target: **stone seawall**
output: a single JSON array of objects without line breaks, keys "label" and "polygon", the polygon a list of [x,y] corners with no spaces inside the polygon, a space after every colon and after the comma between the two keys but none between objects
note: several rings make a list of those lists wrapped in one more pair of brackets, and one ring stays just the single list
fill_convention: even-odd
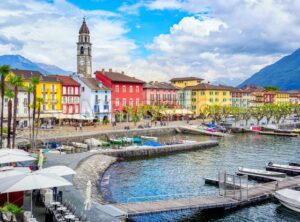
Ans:
[{"label": "stone seawall", "polygon": [[109,130],[97,132],[89,132],[85,133],[84,130],[81,135],[67,136],[59,136],[42,138],[41,140],[51,141],[62,142],[82,142],[86,139],[91,138],[101,139],[104,140],[108,138],[129,137],[144,135],[156,136],[160,135],[165,134],[175,133],[178,127],[159,127],[155,128],[140,129],[124,130]]},{"label": "stone seawall", "polygon": [[200,142],[184,144],[168,145],[157,147],[146,147],[128,148],[126,149],[102,151],[101,153],[107,155],[117,157],[127,158],[140,157],[145,157],[162,155],[175,153],[200,149],[211,147],[219,145],[219,142],[215,141],[207,141],[203,142]]}]

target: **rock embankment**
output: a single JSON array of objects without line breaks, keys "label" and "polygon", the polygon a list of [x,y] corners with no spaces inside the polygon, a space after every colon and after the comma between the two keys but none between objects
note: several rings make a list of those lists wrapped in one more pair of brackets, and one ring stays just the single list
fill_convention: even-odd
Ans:
[{"label": "rock embankment", "polygon": [[108,167],[112,164],[117,161],[117,158],[115,157],[100,154],[96,154],[94,155],[89,157],[81,162],[76,169],[77,174],[73,177],[74,184],[77,190],[79,190],[82,196],[85,197],[86,183],[87,185],[88,180],[91,180],[92,186],[92,199],[97,202],[102,203],[103,203],[103,200],[98,188],[99,188],[99,182],[100,182],[99,178],[102,178],[102,176]]}]

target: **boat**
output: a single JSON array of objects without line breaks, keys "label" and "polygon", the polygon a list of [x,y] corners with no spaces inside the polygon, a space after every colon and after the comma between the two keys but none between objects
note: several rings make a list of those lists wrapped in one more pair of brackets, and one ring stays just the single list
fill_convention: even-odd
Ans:
[{"label": "boat", "polygon": [[133,140],[134,143],[142,143],[142,139],[139,137],[134,137]]},{"label": "boat", "polygon": [[77,148],[86,149],[88,148],[88,144],[76,142],[71,142],[72,145]]},{"label": "boat", "polygon": [[289,166],[296,166],[300,167],[300,162],[291,162],[290,161]]},{"label": "boat", "polygon": [[295,190],[291,189],[282,189],[277,191],[276,191],[274,195],[280,202],[283,205],[288,208],[297,212],[300,212],[300,191]]},{"label": "boat", "polygon": [[266,166],[266,168],[274,168],[281,169],[285,170],[298,171],[300,172],[300,166],[284,165],[279,164],[275,164],[271,162],[269,162]]},{"label": "boat", "polygon": [[84,143],[87,143],[84,145],[92,147],[97,147],[101,146],[101,145],[100,141],[94,138],[88,138],[90,139],[86,139],[85,138]]},{"label": "boat", "polygon": [[123,144],[123,141],[120,139],[111,139],[109,140],[111,144],[114,144],[119,145]]},{"label": "boat", "polygon": [[146,141],[148,142],[144,142],[143,146],[147,146],[158,147],[163,145],[157,142],[151,141]]},{"label": "boat", "polygon": [[141,136],[141,138],[142,140],[153,141],[157,142],[158,141],[158,137],[146,136]]},{"label": "boat", "polygon": [[99,141],[101,145],[99,146],[103,147],[107,147],[110,146],[110,143],[106,141],[102,140],[99,140]]},{"label": "boat", "polygon": [[125,143],[133,143],[134,142],[134,138],[126,137],[122,137],[121,140]]},{"label": "boat", "polygon": [[241,167],[238,168],[239,173],[252,174],[264,176],[270,177],[274,177],[285,178],[286,176],[286,174],[284,173],[268,171],[265,170],[253,169]]},{"label": "boat", "polygon": [[192,140],[182,140],[180,141],[184,144],[196,143],[198,141]]},{"label": "boat", "polygon": [[75,149],[75,147],[66,145],[63,145],[55,149],[58,150],[71,151]]}]

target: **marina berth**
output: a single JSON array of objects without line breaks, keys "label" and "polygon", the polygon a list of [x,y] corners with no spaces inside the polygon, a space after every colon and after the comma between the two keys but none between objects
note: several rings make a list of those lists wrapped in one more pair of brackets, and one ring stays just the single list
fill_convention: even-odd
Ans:
[{"label": "marina berth", "polygon": [[270,171],[283,172],[287,174],[287,175],[291,175],[295,176],[296,175],[300,175],[300,167],[298,166],[285,165],[279,164],[275,164],[271,162],[269,162],[266,166],[266,170]]}]

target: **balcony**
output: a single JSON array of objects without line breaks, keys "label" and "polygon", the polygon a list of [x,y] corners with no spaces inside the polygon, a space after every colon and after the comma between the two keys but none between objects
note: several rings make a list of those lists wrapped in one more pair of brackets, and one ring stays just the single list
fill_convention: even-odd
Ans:
[{"label": "balcony", "polygon": [[50,91],[51,94],[56,94],[58,92],[56,91]]},{"label": "balcony", "polygon": [[44,94],[49,92],[49,90],[47,89],[42,89],[42,93]]},{"label": "balcony", "polygon": [[52,98],[51,103],[57,103],[57,100],[55,99],[53,100]]}]

